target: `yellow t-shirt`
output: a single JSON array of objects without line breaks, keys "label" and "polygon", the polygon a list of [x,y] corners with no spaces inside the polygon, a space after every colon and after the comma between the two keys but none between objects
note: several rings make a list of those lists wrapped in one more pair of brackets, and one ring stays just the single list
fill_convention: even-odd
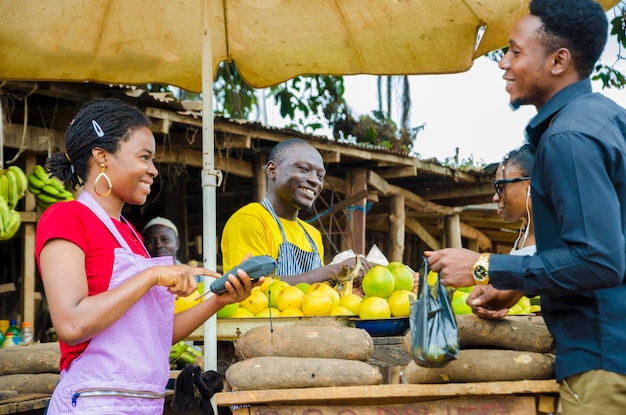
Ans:
[{"label": "yellow t-shirt", "polygon": [[[226,272],[240,263],[247,253],[254,255],[268,255],[277,260],[279,247],[283,240],[279,227],[272,215],[260,203],[254,202],[239,209],[230,217],[225,226],[222,234],[221,241],[223,271]],[[301,224],[316,245],[321,258],[324,257],[323,244],[321,234],[317,229],[301,220],[293,221],[282,218],[279,218],[288,241],[297,246],[304,251],[310,252],[314,251],[300,225]]]}]

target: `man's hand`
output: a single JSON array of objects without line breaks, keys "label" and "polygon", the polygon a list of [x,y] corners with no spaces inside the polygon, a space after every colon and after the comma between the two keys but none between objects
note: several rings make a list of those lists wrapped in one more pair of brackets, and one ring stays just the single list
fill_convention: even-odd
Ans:
[{"label": "man's hand", "polygon": [[439,277],[441,282],[444,286],[457,288],[473,286],[475,283],[471,273],[474,265],[478,259],[479,253],[467,249],[459,248],[447,248],[436,251],[425,251],[424,254],[428,258],[429,266],[431,270],[439,273]]},{"label": "man's hand", "polygon": [[468,297],[466,301],[468,305],[472,308],[473,313],[481,317],[489,319],[501,319],[506,317],[509,308],[515,305],[525,293],[513,290],[499,290],[490,285],[477,285],[473,290]]}]

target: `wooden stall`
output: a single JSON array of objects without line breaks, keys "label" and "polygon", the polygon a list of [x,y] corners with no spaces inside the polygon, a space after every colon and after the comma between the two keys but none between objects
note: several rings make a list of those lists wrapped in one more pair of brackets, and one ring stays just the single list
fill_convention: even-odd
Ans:
[{"label": "wooden stall", "polygon": [[498,382],[436,385],[408,385],[404,384],[324,388],[269,390],[226,392],[216,394],[216,402],[218,406],[231,406],[234,415],[268,414],[283,415],[317,414],[321,415],[350,414],[422,414],[437,415],[490,414],[525,415],[553,413],[555,398],[558,394],[558,384],[553,380],[537,381]]}]

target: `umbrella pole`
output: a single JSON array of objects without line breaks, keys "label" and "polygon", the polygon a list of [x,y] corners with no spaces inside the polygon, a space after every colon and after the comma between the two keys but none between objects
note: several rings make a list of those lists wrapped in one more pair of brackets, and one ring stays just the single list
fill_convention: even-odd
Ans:
[{"label": "umbrella pole", "polygon": [[[202,0],[202,72],[202,145],[203,153],[202,160],[203,166],[201,174],[202,192],[202,235],[203,257],[204,267],[212,270],[216,270],[216,200],[217,174],[214,168],[214,133],[213,100],[212,90],[213,86],[212,53],[210,22],[210,0]],[[214,315],[204,323],[204,370],[217,370],[217,341],[216,316]],[[209,286],[209,277],[205,277],[205,291]]]}]

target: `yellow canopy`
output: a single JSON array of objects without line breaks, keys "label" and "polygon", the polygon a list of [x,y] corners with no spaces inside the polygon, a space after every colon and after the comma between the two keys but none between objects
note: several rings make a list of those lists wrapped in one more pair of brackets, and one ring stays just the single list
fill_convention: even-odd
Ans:
[{"label": "yellow canopy", "polygon": [[[507,44],[508,33],[515,20],[527,11],[528,0],[178,0],[0,0],[0,80],[88,80],[120,84],[163,83],[198,92],[202,91],[201,72],[203,19],[200,5],[205,1],[209,11],[207,24],[210,28],[213,72],[222,60],[234,61],[243,78],[252,86],[264,87],[279,83],[301,74],[383,74],[387,75],[449,73],[466,71],[471,67],[473,59]],[[601,0],[604,7],[613,7],[619,0]]]}]

